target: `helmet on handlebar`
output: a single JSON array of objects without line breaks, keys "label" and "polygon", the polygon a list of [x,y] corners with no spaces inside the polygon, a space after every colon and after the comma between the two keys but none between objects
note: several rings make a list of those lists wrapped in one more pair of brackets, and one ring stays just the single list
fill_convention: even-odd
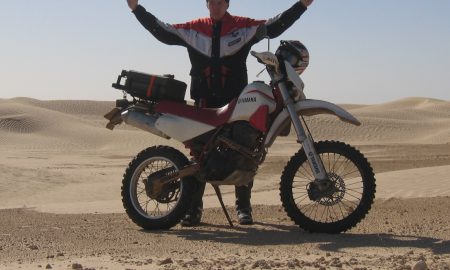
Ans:
[{"label": "helmet on handlebar", "polygon": [[307,49],[300,41],[291,40],[289,41],[282,41],[279,47],[276,52],[276,55],[280,57],[284,60],[290,63],[299,75],[303,73],[304,70],[308,67],[309,61],[309,53]]}]

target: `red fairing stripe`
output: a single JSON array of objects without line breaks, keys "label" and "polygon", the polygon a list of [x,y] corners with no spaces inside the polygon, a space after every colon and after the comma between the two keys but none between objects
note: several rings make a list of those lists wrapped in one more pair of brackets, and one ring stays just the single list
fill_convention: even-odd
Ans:
[{"label": "red fairing stripe", "polygon": [[277,113],[283,109],[284,105],[283,97],[282,96],[279,88],[277,87],[273,92],[275,99],[275,100],[277,103],[277,107],[275,111]]},{"label": "red fairing stripe", "polygon": [[233,99],[228,105],[221,108],[214,109],[210,108],[198,108],[182,103],[170,101],[162,101],[157,104],[155,108],[155,112],[166,113],[179,116],[185,118],[200,122],[206,124],[217,127],[224,124],[228,122],[235,108],[238,99]]},{"label": "red fairing stripe", "polygon": [[250,117],[250,124],[257,129],[265,133],[267,130],[267,115],[268,117],[269,107],[266,105],[259,107],[257,111]]},{"label": "red fairing stripe", "polygon": [[150,81],[149,84],[147,91],[147,97],[150,97],[151,95],[154,84],[156,77],[154,76],[152,76]]}]

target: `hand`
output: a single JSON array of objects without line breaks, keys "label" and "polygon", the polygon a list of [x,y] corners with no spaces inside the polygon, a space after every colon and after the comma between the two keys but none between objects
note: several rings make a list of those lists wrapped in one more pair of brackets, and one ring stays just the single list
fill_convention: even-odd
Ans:
[{"label": "hand", "polygon": [[301,3],[306,7],[310,6],[314,0],[300,0]]},{"label": "hand", "polygon": [[138,5],[138,0],[127,0],[128,5],[133,12],[137,7]]}]

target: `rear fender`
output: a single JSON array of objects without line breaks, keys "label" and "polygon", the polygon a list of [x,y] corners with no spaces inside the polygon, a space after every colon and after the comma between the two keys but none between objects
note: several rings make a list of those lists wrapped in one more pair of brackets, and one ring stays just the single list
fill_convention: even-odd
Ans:
[{"label": "rear fender", "polygon": [[[362,124],[355,118],[355,117],[348,112],[342,108],[332,103],[324,101],[318,100],[307,100],[309,99],[300,101],[295,104],[295,109],[298,115],[310,116],[314,115],[323,114],[329,114],[334,115],[342,121],[358,126]],[[287,126],[291,124],[291,120],[288,112],[286,107],[276,118],[272,124],[266,137],[265,143],[265,147],[270,147],[278,136]]]}]

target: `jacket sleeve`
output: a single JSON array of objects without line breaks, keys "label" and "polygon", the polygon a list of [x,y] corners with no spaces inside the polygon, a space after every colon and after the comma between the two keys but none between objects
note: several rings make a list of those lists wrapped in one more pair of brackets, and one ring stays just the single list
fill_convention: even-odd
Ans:
[{"label": "jacket sleeve", "polygon": [[295,21],[299,19],[300,16],[308,9],[299,1],[287,10],[273,18],[270,19],[265,22],[267,34],[268,38],[275,38],[279,36],[291,26],[293,25]]},{"label": "jacket sleeve", "polygon": [[139,5],[133,12],[138,20],[155,38],[164,43],[168,45],[177,45],[186,46],[185,42],[178,34],[177,30],[171,25],[163,22],[159,20],[153,15],[145,10],[145,8]]}]

